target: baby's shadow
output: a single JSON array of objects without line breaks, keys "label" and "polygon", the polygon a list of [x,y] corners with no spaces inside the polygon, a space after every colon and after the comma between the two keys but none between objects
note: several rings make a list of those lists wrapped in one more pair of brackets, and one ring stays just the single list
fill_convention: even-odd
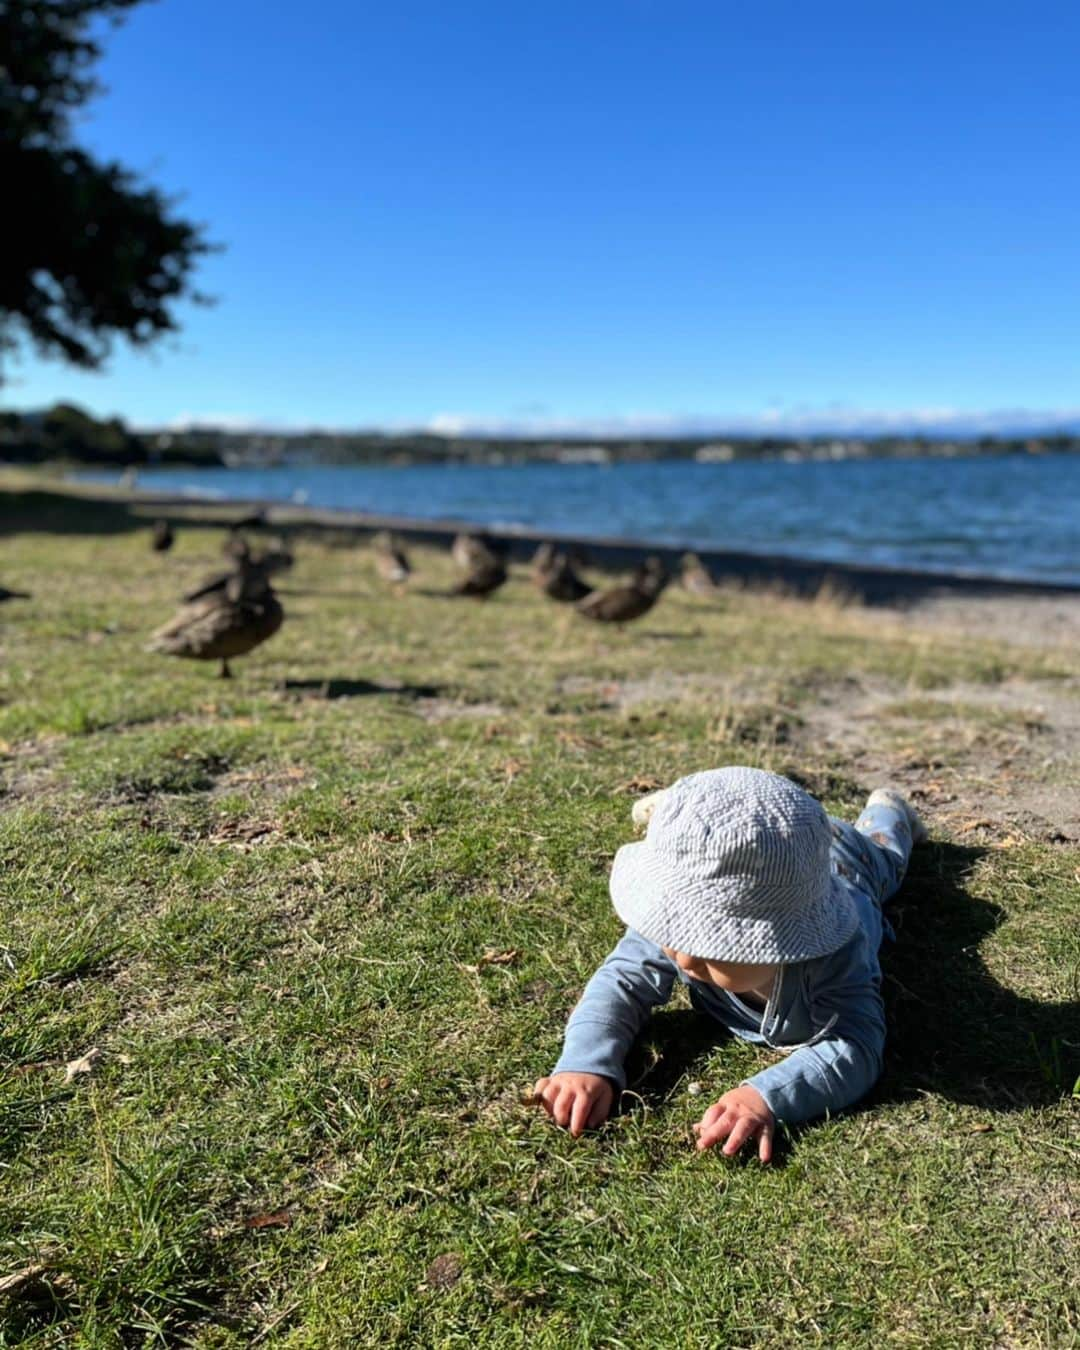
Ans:
[{"label": "baby's shadow", "polygon": [[666,1009],[652,1018],[634,1046],[626,1061],[627,1090],[621,1111],[633,1110],[637,1097],[650,1103],[666,1100],[685,1077],[694,1073],[699,1067],[703,1070],[711,1054],[719,1044],[732,1039],[730,1032],[715,1020],[691,1008]]},{"label": "baby's shadow", "polygon": [[1080,1001],[1044,1002],[1020,995],[1000,984],[988,969],[979,949],[1006,917],[999,905],[970,895],[966,884],[985,849],[939,842],[915,849],[905,884],[887,910],[897,932],[897,941],[882,948],[883,991],[888,1028],[884,1071],[873,1096],[876,1101],[905,1100],[929,1091],[955,1101],[1006,1112],[1049,1103],[1070,1093],[1080,1071]]}]

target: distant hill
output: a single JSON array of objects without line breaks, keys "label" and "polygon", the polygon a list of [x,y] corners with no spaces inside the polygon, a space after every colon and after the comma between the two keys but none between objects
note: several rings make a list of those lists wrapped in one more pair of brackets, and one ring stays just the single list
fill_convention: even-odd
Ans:
[{"label": "distant hill", "polygon": [[893,426],[876,434],[849,430],[798,434],[684,434],[668,436],[534,436],[365,431],[264,432],[200,426],[179,430],[130,430],[120,418],[98,419],[73,404],[60,403],[49,409],[0,413],[0,460],[23,463],[62,462],[106,466],[177,464],[209,466],[307,462],[380,465],[525,462],[598,463],[690,458],[713,463],[741,459],[837,459],[1065,452],[1080,451],[1080,420],[1052,431],[1021,430],[1021,414],[1013,432],[999,426],[993,435],[980,428],[980,418],[950,419],[951,434],[935,435],[915,417],[911,427]]}]

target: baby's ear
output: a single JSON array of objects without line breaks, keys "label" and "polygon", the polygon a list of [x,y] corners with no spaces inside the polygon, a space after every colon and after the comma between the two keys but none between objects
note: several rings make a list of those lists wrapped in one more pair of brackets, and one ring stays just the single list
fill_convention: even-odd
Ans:
[{"label": "baby's ear", "polygon": [[660,789],[641,798],[632,805],[632,822],[640,828],[645,828],[660,801],[665,795],[668,789]]}]

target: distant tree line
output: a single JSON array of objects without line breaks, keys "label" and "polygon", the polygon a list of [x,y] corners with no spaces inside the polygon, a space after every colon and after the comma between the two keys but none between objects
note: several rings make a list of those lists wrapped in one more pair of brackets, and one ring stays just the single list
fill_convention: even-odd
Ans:
[{"label": "distant tree line", "polygon": [[196,443],[178,445],[175,452],[157,447],[150,439],[129,429],[120,418],[98,419],[72,404],[60,403],[42,412],[25,415],[10,411],[0,412],[0,462],[27,464],[64,462],[93,467],[124,467],[145,465],[151,462],[197,464],[207,466],[220,465],[223,461],[217,447],[201,447]]},{"label": "distant tree line", "polygon": [[0,412],[0,463],[44,463],[61,461],[92,466],[129,466],[183,464],[206,467],[237,464],[309,463],[386,465],[551,462],[625,462],[662,460],[833,459],[1080,452],[1080,437],[1060,434],[1021,438],[983,437],[968,441],[902,437],[730,438],[708,441],[701,437],[680,439],[586,440],[579,438],[509,439],[440,436],[430,433],[391,434],[379,432],[243,433],[202,426],[178,431],[133,431],[119,418],[99,419],[70,403],[61,403],[34,413]]}]

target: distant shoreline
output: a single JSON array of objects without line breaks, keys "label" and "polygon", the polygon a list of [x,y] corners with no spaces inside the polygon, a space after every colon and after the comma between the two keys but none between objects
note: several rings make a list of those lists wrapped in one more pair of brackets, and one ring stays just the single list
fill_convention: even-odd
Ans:
[{"label": "distant shoreline", "polygon": [[[223,526],[241,515],[264,510],[270,531],[328,530],[364,534],[390,529],[407,540],[446,546],[458,532],[481,533],[507,541],[512,559],[528,560],[540,542],[547,540],[585,551],[591,565],[612,570],[631,568],[648,554],[656,554],[674,568],[684,551],[695,551],[718,581],[751,586],[778,586],[804,596],[832,590],[870,604],[916,601],[929,595],[1012,596],[1080,596],[1080,583],[1046,581],[941,570],[871,565],[738,550],[719,550],[686,545],[655,544],[646,539],[572,535],[528,528],[498,529],[476,521],[453,519],[432,520],[255,498],[211,499],[117,487],[42,480],[36,475],[19,475],[23,489],[38,489],[101,504],[132,507],[133,527],[158,514],[178,525],[187,522]],[[0,488],[10,489],[1,477]]]}]

